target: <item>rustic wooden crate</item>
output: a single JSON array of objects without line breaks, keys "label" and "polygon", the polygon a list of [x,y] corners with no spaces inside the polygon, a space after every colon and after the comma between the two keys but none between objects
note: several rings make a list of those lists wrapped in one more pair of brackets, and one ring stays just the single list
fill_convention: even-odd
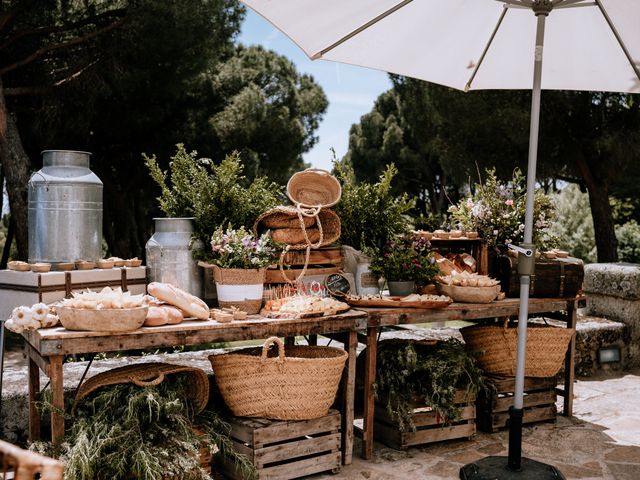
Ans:
[{"label": "rustic wooden crate", "polygon": [[[307,270],[304,276],[324,276],[341,271],[343,266],[343,257],[341,247],[323,247],[323,248],[311,250]],[[286,253],[283,264],[285,265],[285,274],[291,280],[295,280],[299,275],[304,267],[306,250],[292,250]],[[265,284],[271,284],[286,283],[278,266],[266,270]]]},{"label": "rustic wooden crate", "polygon": [[456,422],[444,425],[441,417],[428,407],[415,405],[413,419],[416,429],[415,433],[409,429],[401,431],[396,421],[390,417],[386,409],[386,402],[383,397],[377,401],[375,407],[375,413],[374,436],[376,440],[396,449],[403,450],[411,446],[426,444],[448,440],[464,438],[471,438],[476,432],[475,420],[476,416],[475,396],[469,398],[464,390],[460,390],[456,393],[455,402],[461,409],[461,418]]},{"label": "rustic wooden crate", "polygon": [[[257,418],[247,418],[235,417],[230,421],[232,441],[237,452],[243,453],[252,461],[258,472],[259,480],[288,480],[326,471],[338,472],[341,466],[341,455],[340,412],[331,409],[327,415],[314,420],[292,421],[282,421]],[[240,480],[243,478],[232,463],[221,459],[218,463],[218,471],[228,478]]]},{"label": "rustic wooden crate", "polygon": [[[479,429],[486,432],[495,432],[507,426],[509,415],[509,409],[512,405],[515,386],[515,377],[490,377],[496,388],[496,393],[490,396],[479,394],[477,405],[477,424]],[[557,383],[555,377],[547,378],[541,378],[525,377],[523,406],[524,410],[523,424],[547,421],[555,421],[557,414],[556,400],[557,396],[555,389]]]}]

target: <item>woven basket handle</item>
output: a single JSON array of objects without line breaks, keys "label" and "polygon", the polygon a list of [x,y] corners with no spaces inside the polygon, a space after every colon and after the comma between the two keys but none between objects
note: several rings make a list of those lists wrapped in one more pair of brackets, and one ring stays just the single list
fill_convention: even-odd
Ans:
[{"label": "woven basket handle", "polygon": [[280,338],[276,337],[269,337],[265,342],[262,349],[261,362],[266,361],[268,353],[269,348],[273,343],[277,344],[278,348],[278,361],[283,363],[285,355],[284,348],[284,344]]},{"label": "woven basket handle", "polygon": [[164,373],[160,373],[155,379],[145,381],[134,377],[130,378],[130,381],[137,386],[142,387],[152,386],[156,386],[160,384],[164,379],[165,378]]}]

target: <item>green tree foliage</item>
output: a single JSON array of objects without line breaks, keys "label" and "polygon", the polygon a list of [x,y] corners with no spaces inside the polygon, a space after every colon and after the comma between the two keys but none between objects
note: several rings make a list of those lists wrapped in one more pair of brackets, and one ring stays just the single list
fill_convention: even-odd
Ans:
[{"label": "green tree foliage", "polygon": [[448,205],[448,199],[458,200],[457,186],[451,182],[450,176],[443,171],[437,149],[438,140],[437,133],[438,125],[426,90],[415,88],[416,84],[404,81],[401,77],[393,77],[394,88],[380,95],[376,101],[371,112],[361,117],[360,122],[351,127],[349,138],[349,149],[345,159],[353,164],[357,178],[361,180],[374,181],[383,172],[386,165],[393,163],[399,168],[393,191],[407,193],[416,199],[416,214],[426,216],[446,212]]},{"label": "green tree foliage", "polygon": [[309,75],[298,74],[292,62],[281,56],[260,47],[244,47],[240,46],[233,57],[220,66],[219,70],[208,80],[217,100],[218,108],[209,114],[207,121],[210,131],[223,152],[239,150],[250,175],[268,175],[272,178],[284,182],[293,172],[303,167],[302,154],[310,149],[318,140],[314,133],[328,105],[327,100],[322,90]]},{"label": "green tree foliage", "polygon": [[586,192],[581,192],[577,185],[571,183],[554,195],[553,199],[557,213],[557,220],[551,225],[550,230],[558,239],[560,248],[569,252],[572,256],[580,258],[589,263],[596,261],[596,252],[593,222],[589,208],[589,200]]},{"label": "green tree foliage", "polygon": [[619,260],[623,262],[634,263],[640,263],[640,226],[634,219],[622,225],[616,225],[616,235],[618,243],[618,252]]},{"label": "green tree foliage", "polygon": [[[111,253],[120,256],[142,255],[144,246],[152,231],[151,219],[156,213],[157,190],[148,184],[148,173],[140,153],[153,152],[158,155],[160,169],[166,169],[176,143],[184,142],[213,159],[221,159],[236,150],[240,150],[249,179],[267,173],[273,180],[282,180],[291,170],[301,166],[301,154],[312,146],[315,140],[314,133],[326,105],[324,94],[311,77],[298,74],[290,62],[262,49],[237,47],[234,42],[245,10],[234,0],[120,0],[127,14],[121,26],[94,40],[89,53],[93,55],[78,75],[61,85],[32,96],[16,96],[12,109],[19,112],[21,131],[31,159],[38,160],[40,150],[47,148],[68,148],[93,151],[92,168],[104,182],[104,233]],[[34,71],[30,74],[39,80],[48,72]]]}]

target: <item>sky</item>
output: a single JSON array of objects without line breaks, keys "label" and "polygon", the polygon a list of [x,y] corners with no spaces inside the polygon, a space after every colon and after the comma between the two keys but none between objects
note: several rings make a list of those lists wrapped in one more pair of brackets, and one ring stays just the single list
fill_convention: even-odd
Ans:
[{"label": "sky", "polygon": [[380,94],[392,86],[386,72],[321,60],[311,61],[299,47],[267,21],[247,8],[247,12],[238,41],[246,45],[258,45],[276,52],[290,59],[301,73],[311,74],[317,83],[322,87],[330,103],[318,130],[314,133],[320,138],[315,146],[302,157],[315,168],[331,169],[331,147],[335,149],[339,159],[347,152],[349,130],[352,124],[359,122],[361,116],[371,111],[375,100]]}]

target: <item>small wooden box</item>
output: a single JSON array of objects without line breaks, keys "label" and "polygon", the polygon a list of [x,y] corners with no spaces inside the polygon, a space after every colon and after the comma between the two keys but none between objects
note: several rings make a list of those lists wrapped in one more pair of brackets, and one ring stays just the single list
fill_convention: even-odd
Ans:
[{"label": "small wooden box", "polygon": [[[545,259],[544,258],[536,259],[534,275],[531,276],[530,297],[555,297],[559,298],[575,296],[582,287],[584,272],[584,262],[580,259],[569,257],[567,258]],[[497,277],[500,281],[502,291],[506,293],[506,297],[518,297],[520,293],[520,282],[517,270],[518,262],[516,258],[506,255],[498,257]]]},{"label": "small wooden box", "polygon": [[[284,421],[255,418],[234,417],[230,420],[232,441],[237,452],[243,453],[252,461],[258,472],[258,478],[262,480],[269,479],[288,480],[326,471],[338,472],[341,466],[341,455],[340,412],[331,409],[327,415],[316,419],[299,421]],[[239,480],[244,479],[231,462],[221,459],[218,463],[218,470],[228,478]]]},{"label": "small wooden box", "polygon": [[[495,432],[507,426],[509,417],[509,409],[512,405],[515,386],[515,377],[489,377],[497,389],[493,396],[479,395],[477,405],[477,424],[479,429],[485,432]],[[555,389],[557,383],[555,377],[545,378],[525,377],[523,406],[524,410],[523,424],[547,421],[555,421],[557,414],[556,400],[557,396]]]},{"label": "small wooden box", "polygon": [[119,268],[64,271],[54,271],[45,273],[21,272],[6,270],[0,271],[0,314],[5,318],[10,317],[13,308],[21,305],[30,306],[39,302],[49,304],[71,296],[71,293],[81,291],[87,288],[94,290],[99,290],[106,286],[114,288],[120,287],[134,294],[145,293],[147,281],[146,274],[146,267],[125,267]]},{"label": "small wooden box", "polygon": [[[323,247],[323,248],[311,250],[305,277],[314,276],[324,276],[335,273],[339,273],[343,267],[343,257],[341,247]],[[294,280],[299,277],[305,264],[306,250],[290,250],[285,255],[283,262],[285,275],[290,280]],[[266,270],[265,284],[272,284],[287,283],[278,266]]]},{"label": "small wooden box", "polygon": [[415,433],[409,429],[401,431],[396,421],[390,417],[386,409],[386,402],[376,402],[375,409],[374,436],[377,441],[396,449],[403,450],[411,446],[426,444],[448,440],[473,437],[476,432],[475,420],[476,416],[475,396],[469,398],[464,390],[460,390],[456,393],[455,402],[461,409],[461,418],[452,424],[444,424],[442,418],[428,407],[415,405],[413,419],[416,429]]}]

